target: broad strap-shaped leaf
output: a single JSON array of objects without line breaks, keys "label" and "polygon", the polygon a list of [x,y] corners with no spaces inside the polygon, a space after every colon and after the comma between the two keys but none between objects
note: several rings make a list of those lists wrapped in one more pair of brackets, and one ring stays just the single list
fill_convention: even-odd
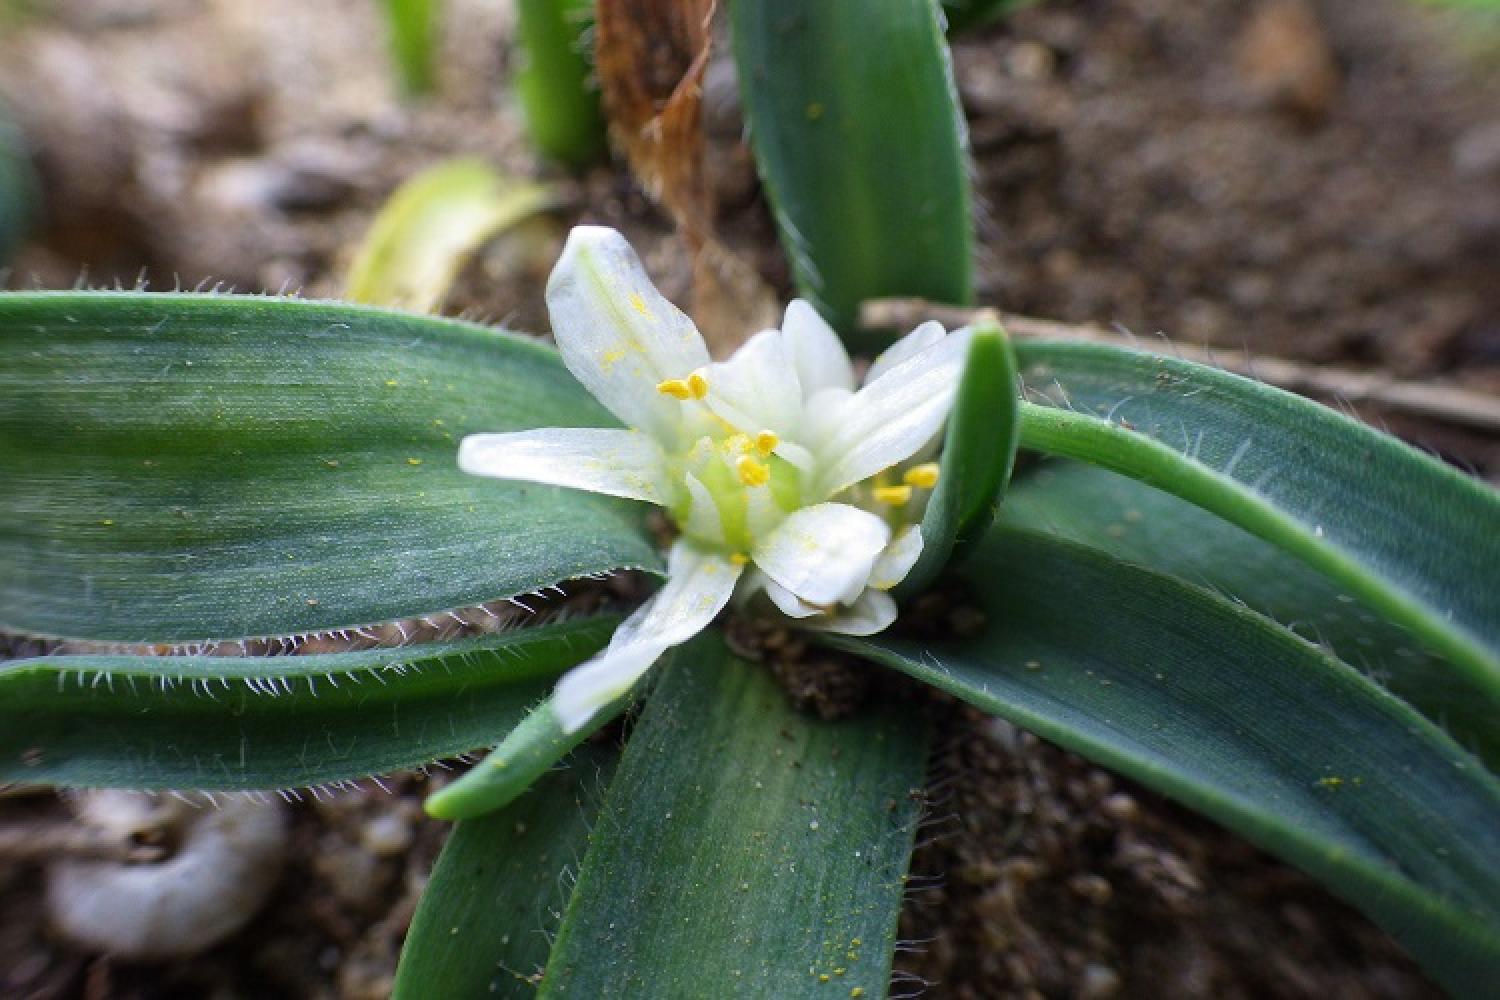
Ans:
[{"label": "broad strap-shaped leaf", "polygon": [[1318,404],[1243,377],[1175,359],[1101,345],[1038,343],[1018,345],[1023,378],[1032,396],[1046,404],[1023,406],[1022,446],[1079,459],[1131,476],[1180,496],[1295,554],[1448,658],[1477,685],[1500,689],[1500,493],[1403,444]]},{"label": "broad strap-shaped leaf", "polygon": [[639,506],[574,491],[472,478],[456,468],[457,442],[468,432],[613,423],[544,346],[473,325],[349,306],[270,298],[98,293],[0,295],[0,628],[26,633],[110,640],[164,642],[312,632],[464,607],[624,566],[657,567],[658,559],[641,529]]},{"label": "broad strap-shaped leaf", "polygon": [[605,789],[613,772],[616,754],[584,748],[569,758],[566,768],[543,777],[527,794],[498,812],[457,823],[438,859],[403,946],[393,993],[395,1000],[424,1000],[430,998],[496,997],[532,1000],[551,948],[551,941],[572,891],[571,877],[580,864]]},{"label": "broad strap-shaped leaf", "polygon": [[937,6],[928,0],[735,0],[730,5],[734,51],[752,147],[799,290],[845,335],[855,333],[857,305],[866,298],[909,294],[962,305],[972,298],[973,238],[965,128]]},{"label": "broad strap-shaped leaf", "polygon": [[884,995],[894,939],[927,755],[925,728],[911,713],[879,711],[837,723],[820,722],[794,713],[766,671],[729,656],[721,639],[711,632],[677,653],[654,690],[611,785],[542,984],[542,997],[662,996],[794,997]]},{"label": "broad strap-shaped leaf", "polygon": [[345,653],[266,657],[52,656],[0,664],[0,780],[91,787],[230,789],[280,789],[353,780],[418,765],[492,743],[545,694],[558,674],[602,648],[614,620],[569,621],[472,640]]},{"label": "broad strap-shaped leaf", "polygon": [[897,592],[903,595],[922,592],[954,557],[982,537],[992,523],[997,506],[1010,478],[1019,442],[1020,426],[1016,359],[1005,332],[990,318],[975,323],[963,374],[945,432],[939,480],[921,522],[923,552]]},{"label": "broad strap-shaped leaf", "polygon": [[1326,882],[1403,942],[1434,978],[1458,995],[1478,995],[1500,978],[1500,784],[1475,759],[1402,702],[1353,670],[1268,620],[1209,592],[1058,539],[1014,530],[996,530],[976,555],[976,597],[990,625],[978,638],[940,641],[889,638],[833,641],[937,686],[1198,809]]},{"label": "broad strap-shaped leaf", "polygon": [[1378,616],[1327,577],[1277,547],[1173,495],[1100,468],[1067,461],[1049,461],[1017,478],[1007,496],[1005,525],[1055,534],[1216,592],[1277,621],[1339,657],[1407,701],[1445,729],[1460,744],[1481,755],[1494,768],[1500,764],[1500,701],[1489,691],[1475,689],[1444,660],[1426,651],[1405,629]]}]

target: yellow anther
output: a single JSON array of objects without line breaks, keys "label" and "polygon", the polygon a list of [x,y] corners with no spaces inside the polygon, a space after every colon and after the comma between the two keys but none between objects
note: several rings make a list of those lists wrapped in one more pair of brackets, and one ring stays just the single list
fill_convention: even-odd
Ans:
[{"label": "yellow anther", "polygon": [[746,554],[739,552],[734,552],[729,557],[729,561],[736,566],[744,566],[749,562],[749,558]]},{"label": "yellow anther", "polygon": [[701,400],[707,395],[708,389],[708,380],[699,372],[693,372],[687,378],[687,384],[692,398],[696,400]]},{"label": "yellow anther", "polygon": [[896,486],[875,487],[873,491],[873,496],[878,502],[897,507],[903,506],[909,502],[914,488],[909,485]]},{"label": "yellow anther", "polygon": [[656,388],[658,392],[684,401],[692,398],[691,390],[686,380],[682,379],[670,379],[659,382]]},{"label": "yellow anther", "polygon": [[757,450],[764,456],[772,454],[780,442],[779,435],[769,430],[762,430],[756,435],[754,443]]},{"label": "yellow anther", "polygon": [[735,470],[740,481],[746,486],[755,487],[766,485],[770,478],[770,470],[767,465],[748,455],[742,455],[736,460]]},{"label": "yellow anther", "polygon": [[940,467],[937,462],[928,462],[910,468],[903,474],[903,482],[911,486],[926,489],[934,488],[939,479]]}]

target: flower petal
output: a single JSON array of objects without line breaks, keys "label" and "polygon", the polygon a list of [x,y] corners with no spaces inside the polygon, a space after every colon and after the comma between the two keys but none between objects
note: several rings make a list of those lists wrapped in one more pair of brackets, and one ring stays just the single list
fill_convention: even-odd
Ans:
[{"label": "flower petal", "polygon": [[846,504],[825,503],[793,511],[779,526],[755,545],[751,558],[766,575],[807,603],[824,606],[852,600],[864,589],[875,562],[890,539],[890,529],[882,519],[872,513]]},{"label": "flower petal", "polygon": [[697,476],[690,472],[684,474],[689,497],[688,513],[680,527],[685,535],[722,545],[726,543],[722,514],[712,494]]},{"label": "flower petal", "polygon": [[460,444],[458,462],[460,469],[473,475],[544,483],[667,505],[674,499],[664,455],[658,443],[643,433],[628,430],[588,428],[545,428],[516,432],[467,435]]},{"label": "flower petal", "polygon": [[835,387],[853,391],[854,374],[849,357],[841,341],[833,330],[807,301],[795,298],[786,309],[781,330],[786,347],[795,367],[803,395],[808,398],[821,389]]},{"label": "flower petal", "polygon": [[728,360],[710,365],[706,372],[708,387],[705,403],[716,414],[741,431],[751,434],[767,429],[784,436],[796,430],[802,414],[802,392],[792,360],[787,351],[780,331],[766,330],[751,337]]},{"label": "flower petal", "polygon": [[889,590],[904,580],[916,563],[923,549],[923,540],[919,524],[910,524],[901,528],[877,559],[871,573],[868,586],[881,591]]},{"label": "flower petal", "polygon": [[829,496],[913,455],[941,430],[950,409],[964,365],[970,337],[967,329],[953,333],[881,375],[842,404],[837,426],[817,448],[823,469],[814,495]]},{"label": "flower petal", "polygon": [[721,556],[701,551],[682,540],[674,544],[669,559],[669,581],[618,628],[606,651],[565,674],[557,684],[551,701],[564,732],[578,731],[600,709],[622,696],[666,650],[687,640],[707,627],[731,597],[742,569]]},{"label": "flower petal", "polygon": [[707,627],[730,599],[743,568],[721,555],[700,549],[688,541],[678,539],[669,554],[667,583],[618,627],[608,647],[610,653],[637,643],[675,645],[682,643]]},{"label": "flower petal", "polygon": [[896,602],[887,594],[877,589],[866,589],[854,603],[830,616],[800,622],[802,628],[859,636],[873,635],[889,627],[897,617]]},{"label": "flower petal", "polygon": [[946,336],[946,331],[942,324],[935,321],[928,321],[921,324],[889,347],[877,357],[864,378],[865,385],[873,382],[882,375],[937,343]]},{"label": "flower petal", "polygon": [[546,294],[554,335],[565,365],[582,384],[625,424],[648,432],[664,443],[674,444],[680,404],[656,389],[661,382],[684,377],[710,360],[703,339],[689,318],[656,291],[634,251],[617,231],[602,227],[580,226],[570,232],[561,257],[549,278]]},{"label": "flower petal", "polygon": [[641,643],[600,655],[569,671],[560,678],[555,687],[552,698],[552,708],[564,732],[571,733],[583,728],[595,713],[626,693],[631,687],[669,647],[664,644]]}]

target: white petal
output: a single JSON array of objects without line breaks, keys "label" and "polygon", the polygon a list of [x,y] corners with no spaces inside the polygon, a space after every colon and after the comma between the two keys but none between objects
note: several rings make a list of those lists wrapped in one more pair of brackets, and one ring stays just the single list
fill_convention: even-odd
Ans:
[{"label": "white petal", "polygon": [[805,619],[820,614],[822,609],[804,602],[794,594],[768,577],[765,577],[765,591],[768,597],[783,614],[795,619]]},{"label": "white petal", "polygon": [[853,391],[839,387],[829,387],[815,393],[806,401],[804,415],[804,428],[798,437],[817,453],[839,432],[844,419],[845,408],[854,396]]},{"label": "white petal", "polygon": [[565,732],[578,731],[601,708],[623,695],[666,650],[687,640],[705,628],[729,600],[742,569],[720,556],[700,551],[685,541],[676,542],[669,557],[668,582],[617,629],[606,651],[567,673],[559,681],[553,693],[553,708]]},{"label": "white petal", "polygon": [[680,538],[669,553],[668,579],[660,590],[619,626],[610,642],[609,652],[637,643],[674,645],[682,643],[707,627],[727,603],[743,568],[720,555],[702,550]]},{"label": "white petal", "polygon": [[854,599],[865,586],[875,562],[890,538],[890,529],[879,516],[846,504],[825,503],[792,512],[776,529],[757,543],[751,555],[754,561],[770,578],[808,603],[825,606]]},{"label": "white petal", "polygon": [[822,470],[814,495],[831,496],[839,491],[911,456],[933,438],[944,426],[961,375],[970,338],[967,330],[950,334],[931,347],[901,363],[861,389],[843,405],[838,427],[818,446]]},{"label": "white petal", "polygon": [[915,356],[940,341],[947,335],[943,325],[935,321],[928,321],[921,324],[889,347],[876,359],[865,376],[865,384],[869,384],[893,368]]},{"label": "white petal", "polygon": [[459,446],[458,465],[464,472],[487,477],[538,482],[668,505],[674,500],[665,458],[659,445],[645,434],[631,430],[587,428],[546,428],[516,432],[466,435]]},{"label": "white petal", "polygon": [[923,540],[919,524],[911,524],[900,529],[875,562],[869,581],[869,587],[882,591],[891,589],[904,580],[918,560],[923,548]]},{"label": "white petal", "polygon": [[882,631],[894,622],[897,616],[897,608],[894,600],[887,594],[879,590],[866,589],[855,602],[833,615],[800,623],[803,628],[860,636],[872,635]]},{"label": "white petal", "polygon": [[713,412],[740,430],[752,435],[766,428],[783,436],[797,429],[802,414],[802,393],[794,366],[779,331],[767,330],[754,335],[726,361],[710,365],[706,371],[708,393],[705,402]]},{"label": "white petal", "polygon": [[552,697],[552,707],[564,732],[573,733],[585,726],[595,713],[626,693],[639,677],[643,675],[668,647],[663,644],[641,643],[603,654],[567,672],[556,684]]},{"label": "white petal", "polygon": [[549,279],[546,294],[554,334],[565,365],[588,390],[627,425],[643,430],[665,443],[674,443],[680,403],[656,390],[662,381],[684,377],[710,360],[703,339],[690,320],[655,289],[633,250],[619,233],[603,227],[576,227],[571,231],[562,254]]},{"label": "white petal", "polygon": [[821,389],[835,387],[853,391],[854,374],[849,357],[839,337],[807,301],[795,298],[787,307],[782,324],[782,335],[796,370],[804,397],[810,397]]},{"label": "white petal", "polygon": [[698,477],[689,472],[685,476],[689,497],[689,505],[687,517],[681,528],[684,534],[694,538],[722,545],[725,541],[722,515],[711,493]]}]

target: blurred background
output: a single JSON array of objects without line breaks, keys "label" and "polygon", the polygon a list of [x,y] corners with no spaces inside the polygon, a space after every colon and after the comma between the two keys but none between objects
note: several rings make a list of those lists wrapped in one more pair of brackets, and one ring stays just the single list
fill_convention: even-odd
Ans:
[{"label": "blurred background", "polygon": [[[1043,319],[1127,330],[1138,336],[1455,387],[1492,400],[1500,390],[1500,8],[1477,0],[1455,5],[1401,0],[1036,0],[952,39],[955,75],[972,148],[979,246],[975,302]],[[0,0],[0,288],[149,287],[343,296],[378,215],[404,181],[455,156],[479,157],[510,185],[546,184],[543,208],[484,236],[442,297],[442,311],[545,333],[542,287],[568,226],[584,220],[625,230],[668,297],[687,303],[720,347],[754,331],[791,294],[792,278],[746,144],[734,64],[717,23],[702,86],[702,178],[714,209],[708,226],[729,261],[706,288],[692,242],[620,155],[585,156],[567,166],[540,151],[515,93],[517,6],[505,0],[448,0],[436,9],[430,81],[416,87],[393,53],[387,5],[375,0]],[[1080,981],[1094,953],[1115,954],[1128,934],[1172,940],[1181,995],[1414,996],[1427,990],[1384,939],[1297,876],[1165,806],[1166,820],[1141,821],[1139,837],[1177,860],[1138,876],[1142,904],[1080,929],[1084,957],[1025,958],[1038,944],[957,890],[967,909],[913,920],[970,921],[922,962],[960,984],[965,944],[1019,956],[1013,968],[974,973],[975,996],[996,983],[1037,984],[1088,981],[1102,998],[1121,988],[1110,968]],[[0,873],[0,983],[6,996],[227,996],[253,972],[274,996],[380,996],[437,838],[399,796],[395,802],[345,798],[317,805],[327,822],[299,829],[308,877],[296,915],[275,918],[255,946],[227,945],[216,966],[145,978],[51,951]],[[1492,479],[1500,475],[1500,434],[1477,423],[1361,404],[1357,413]],[[1027,767],[966,746],[953,751],[994,780],[967,811],[999,824],[1020,799],[1035,800]],[[1049,751],[1064,781],[1050,806],[1086,829],[1114,793],[1110,778]],[[1322,956],[1308,969],[1251,969],[1265,939]],[[1060,882],[1123,861],[1115,842],[1108,857],[1057,845]],[[371,821],[390,812],[405,819],[397,851],[360,839]],[[1232,921],[1203,892],[1212,883],[1237,885]],[[958,856],[944,865],[982,880],[990,858]],[[1090,882],[1060,893],[1086,910]]]}]

